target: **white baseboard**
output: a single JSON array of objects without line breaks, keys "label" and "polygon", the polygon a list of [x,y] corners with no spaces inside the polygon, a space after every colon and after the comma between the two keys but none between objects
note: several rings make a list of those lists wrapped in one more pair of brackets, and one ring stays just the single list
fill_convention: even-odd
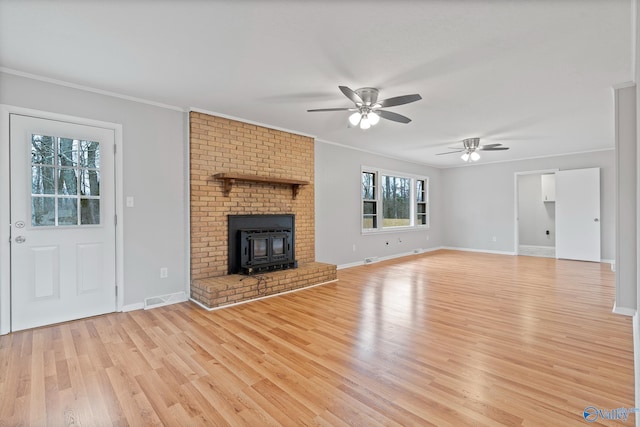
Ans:
[{"label": "white baseboard", "polygon": [[527,245],[519,245],[518,250],[518,255],[525,256],[529,256],[551,258],[556,258],[555,246],[549,246]]},{"label": "white baseboard", "polygon": [[145,298],[144,302],[129,304],[122,307],[122,312],[126,312],[144,309],[149,309],[169,305],[187,301],[188,300],[187,295],[185,291],[181,291],[179,292],[153,297]]},{"label": "white baseboard", "polygon": [[622,315],[631,316],[635,316],[636,312],[636,310],[632,308],[626,307],[618,307],[614,301],[614,305],[612,311],[613,313]]},{"label": "white baseboard", "polygon": [[611,270],[611,271],[615,272],[616,271],[615,260],[611,259],[601,259],[600,262],[602,263],[606,263],[610,264]]},{"label": "white baseboard", "polygon": [[144,305],[144,309],[150,309],[173,304],[187,301],[188,300],[186,292],[181,291],[175,293],[158,296],[153,297],[145,298]]},{"label": "white baseboard", "polygon": [[[443,247],[434,247],[432,248],[417,248],[410,252],[406,252],[390,255],[378,257],[367,257],[365,260],[337,265],[337,270],[339,270],[354,267],[393,259],[425,253],[434,251],[444,249]],[[368,258],[374,258],[375,260],[371,262],[364,261]]]},{"label": "white baseboard", "polygon": [[126,305],[122,307],[122,312],[126,312],[144,309],[144,303],[140,302],[142,303],[137,303]]},{"label": "white baseboard", "polygon": [[348,263],[337,265],[337,270],[339,270],[354,267],[364,265],[364,261],[358,261],[356,262]]},{"label": "white baseboard", "polygon": [[515,252],[511,251],[501,251],[482,249],[455,247],[445,246],[440,248],[441,249],[452,250],[472,252],[486,253],[491,254],[508,255],[515,256],[516,254]]}]

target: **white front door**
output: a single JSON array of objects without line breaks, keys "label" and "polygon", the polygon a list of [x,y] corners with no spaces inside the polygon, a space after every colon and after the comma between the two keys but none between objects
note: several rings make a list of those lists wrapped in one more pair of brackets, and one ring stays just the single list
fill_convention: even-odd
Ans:
[{"label": "white front door", "polygon": [[116,309],[115,231],[114,130],[19,115],[10,114],[11,216],[11,329],[14,331],[112,312]]},{"label": "white front door", "polygon": [[601,262],[600,248],[600,168],[590,168],[588,169],[564,170],[556,172],[556,258]]}]

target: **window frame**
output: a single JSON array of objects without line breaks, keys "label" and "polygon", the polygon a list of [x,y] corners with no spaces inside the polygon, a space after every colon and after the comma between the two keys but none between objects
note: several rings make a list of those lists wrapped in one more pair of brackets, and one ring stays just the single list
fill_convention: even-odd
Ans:
[{"label": "window frame", "polygon": [[[377,168],[362,165],[360,173],[360,212],[361,234],[373,234],[377,233],[405,231],[425,230],[430,228],[429,177],[424,175],[420,175]],[[401,226],[384,226],[384,218],[382,186],[382,181],[384,176],[388,176],[410,180],[410,224]],[[369,173],[374,175],[374,199],[365,199],[364,182],[363,178],[365,173]],[[370,228],[365,228],[365,215],[374,215],[374,227]],[[365,203],[375,203],[375,214],[365,214]],[[422,183],[423,200],[418,200],[418,189],[417,187],[420,180]],[[423,224],[418,220],[421,216],[423,219]],[[420,211],[421,207],[424,212]]]}]

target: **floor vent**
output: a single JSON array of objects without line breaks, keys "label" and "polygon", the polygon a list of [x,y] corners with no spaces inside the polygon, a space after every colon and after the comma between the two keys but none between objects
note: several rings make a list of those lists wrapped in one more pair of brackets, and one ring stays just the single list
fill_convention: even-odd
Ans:
[{"label": "floor vent", "polygon": [[180,292],[176,293],[159,296],[152,297],[144,299],[144,309],[148,309],[155,308],[176,303],[185,301],[186,300],[184,292]]}]

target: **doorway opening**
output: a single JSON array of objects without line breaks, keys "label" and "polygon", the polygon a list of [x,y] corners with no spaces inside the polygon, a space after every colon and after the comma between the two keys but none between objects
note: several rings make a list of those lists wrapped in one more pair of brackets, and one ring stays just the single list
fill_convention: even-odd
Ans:
[{"label": "doorway opening", "polygon": [[515,225],[516,229],[514,234],[516,238],[515,247],[517,255],[556,258],[555,188],[555,170],[543,170],[541,171],[519,172],[515,174],[515,214],[516,218]]}]

